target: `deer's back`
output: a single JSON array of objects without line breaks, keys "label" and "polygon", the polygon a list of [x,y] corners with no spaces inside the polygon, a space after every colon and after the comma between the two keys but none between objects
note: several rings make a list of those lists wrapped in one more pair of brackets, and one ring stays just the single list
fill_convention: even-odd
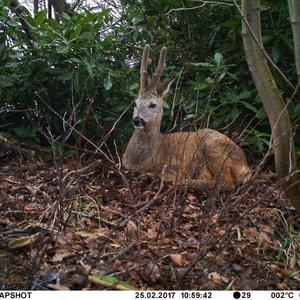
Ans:
[{"label": "deer's back", "polygon": [[183,155],[186,159],[195,158],[195,152],[200,152],[202,156],[206,157],[207,156],[216,155],[223,156],[225,152],[226,154],[230,153],[230,158],[234,160],[238,163],[239,161],[243,162],[246,158],[244,151],[229,138],[223,134],[215,130],[209,129],[199,129],[198,131],[192,132],[179,132],[168,134],[166,134],[164,139],[167,147],[177,156]]},{"label": "deer's back", "polygon": [[165,145],[168,150],[171,164],[175,164],[180,165],[183,170],[183,173],[188,174],[191,172],[197,172],[197,168],[202,170],[204,165],[207,167],[212,176],[217,176],[216,172],[222,172],[222,168],[230,176],[232,176],[236,182],[241,181],[246,181],[250,175],[251,171],[248,165],[245,153],[240,147],[229,138],[216,130],[208,129],[199,129],[198,131],[192,132],[179,132],[167,134],[164,140],[169,145]]}]

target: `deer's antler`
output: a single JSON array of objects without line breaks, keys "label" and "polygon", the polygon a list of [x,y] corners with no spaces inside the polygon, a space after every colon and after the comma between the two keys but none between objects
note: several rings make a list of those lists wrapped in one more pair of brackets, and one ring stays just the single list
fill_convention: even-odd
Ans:
[{"label": "deer's antler", "polygon": [[147,85],[147,77],[148,75],[147,70],[149,58],[149,55],[150,45],[146,44],[143,50],[143,54],[141,64],[140,71],[141,81],[141,85],[140,89],[141,91],[146,89]]},{"label": "deer's antler", "polygon": [[150,90],[154,90],[156,91],[158,83],[160,79],[164,66],[166,60],[167,48],[165,47],[164,46],[161,50],[159,60],[156,68],[154,73],[152,77],[152,80],[148,88]]}]

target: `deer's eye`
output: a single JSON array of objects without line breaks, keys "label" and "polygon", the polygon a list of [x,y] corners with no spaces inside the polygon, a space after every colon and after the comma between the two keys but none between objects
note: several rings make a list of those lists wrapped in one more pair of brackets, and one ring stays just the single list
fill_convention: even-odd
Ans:
[{"label": "deer's eye", "polygon": [[149,106],[149,108],[155,108],[157,105],[155,103],[151,103]]}]

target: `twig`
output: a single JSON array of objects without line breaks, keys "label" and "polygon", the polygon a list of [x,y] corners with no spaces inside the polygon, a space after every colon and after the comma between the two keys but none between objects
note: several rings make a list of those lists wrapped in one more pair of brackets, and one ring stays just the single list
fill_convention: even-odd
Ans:
[{"label": "twig", "polygon": [[174,9],[172,9],[165,14],[166,16],[174,11],[186,11],[193,10],[204,7],[207,4],[215,4],[220,5],[233,6],[233,4],[228,2],[220,1],[213,1],[205,0],[207,1],[201,0],[197,0],[194,2],[199,2],[203,3],[202,5],[191,7],[185,7]]},{"label": "twig", "polygon": [[146,265],[147,263],[148,262],[144,263],[143,263],[136,265],[133,266],[124,270],[118,272],[110,273],[108,271],[107,275],[112,276],[116,276],[121,275],[128,272],[129,271],[134,270],[134,269],[142,267]]},{"label": "twig", "polygon": [[174,11],[185,11],[194,10],[200,8],[201,8],[207,4],[205,3],[202,4],[202,5],[191,7],[185,7],[174,9],[172,9],[165,14],[166,15],[168,15]]},{"label": "twig", "polygon": [[86,172],[86,171],[96,167],[97,166],[102,163],[102,160],[97,160],[88,165],[80,169],[70,171],[63,177],[63,181],[64,181],[68,178],[67,177],[75,173],[82,173]]},{"label": "twig", "polygon": [[[100,147],[99,147],[84,135],[79,132],[74,126],[67,121],[64,122],[73,130],[78,134],[85,140],[90,144],[106,158],[110,163],[114,164],[114,161],[111,160],[104,151],[101,150]],[[38,98],[58,117],[63,121],[64,121],[64,118],[58,113],[50,106],[48,104],[41,96],[37,93]]]},{"label": "twig", "polygon": [[136,245],[136,241],[133,241],[131,244],[122,251],[120,252],[109,260],[107,263],[107,264],[111,264],[112,263],[120,257],[122,256],[128,251]]},{"label": "twig", "polygon": [[[201,251],[198,253],[196,257],[184,271],[181,275],[179,284],[180,284],[184,277],[191,271],[194,266],[210,252],[212,248],[216,247],[216,245],[220,242],[226,241],[225,242],[225,244],[227,244],[231,241],[228,237],[231,233],[232,227],[233,229],[236,224],[238,224],[242,218],[249,214],[249,213],[253,208],[257,207],[257,201],[248,209],[241,214],[239,218],[236,219],[233,223],[229,225],[226,231],[223,235],[216,239],[214,243],[203,252]],[[241,198],[240,201],[245,197],[246,194],[244,194],[244,197]],[[219,248],[219,252],[220,250],[222,248]]]},{"label": "twig", "polygon": [[[132,214],[127,218],[119,223],[117,225],[118,228],[125,226],[128,222],[138,214],[144,211],[152,205],[153,203],[162,198],[166,195],[171,191],[173,190],[173,186],[172,186],[164,192],[160,194],[161,191],[163,187],[163,185],[162,183],[158,191],[150,201],[149,199],[149,202],[139,209]],[[163,183],[163,180],[162,181]]]},{"label": "twig", "polygon": [[93,219],[103,223],[106,225],[113,227],[117,227],[117,225],[105,219],[101,218],[98,216],[93,215],[89,215],[88,213],[76,211],[72,210],[71,213],[76,215],[80,215],[82,217]]},{"label": "twig", "polygon": [[7,179],[9,178],[4,178],[4,181],[8,182],[6,183],[15,184],[20,186],[23,184],[21,183],[13,180]]}]

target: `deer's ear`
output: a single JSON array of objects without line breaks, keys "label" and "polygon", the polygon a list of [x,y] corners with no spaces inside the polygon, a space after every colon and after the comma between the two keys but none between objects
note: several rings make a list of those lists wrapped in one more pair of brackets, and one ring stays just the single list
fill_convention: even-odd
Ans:
[{"label": "deer's ear", "polygon": [[162,84],[159,86],[158,85],[157,92],[158,96],[159,96],[163,99],[165,98],[170,91],[171,87],[171,86],[175,80],[175,79],[176,78],[172,79],[166,81]]}]

